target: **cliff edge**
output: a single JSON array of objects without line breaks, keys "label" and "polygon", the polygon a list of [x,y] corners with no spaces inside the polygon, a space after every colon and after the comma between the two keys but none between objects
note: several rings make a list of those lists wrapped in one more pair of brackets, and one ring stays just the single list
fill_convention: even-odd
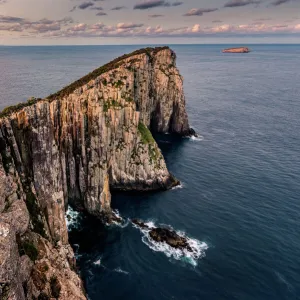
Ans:
[{"label": "cliff edge", "polygon": [[145,191],[170,188],[179,183],[168,171],[161,152],[152,136],[151,132],[174,133],[184,136],[195,133],[189,126],[184,97],[182,79],[176,66],[176,54],[167,47],[142,49],[116,59],[45,99],[32,99],[25,103],[7,108],[0,113],[0,265],[0,296],[4,299],[39,299],[43,297],[62,299],[85,299],[81,281],[75,271],[74,253],[68,243],[68,236],[65,219],[65,210],[69,204],[83,208],[89,213],[106,219],[111,217],[111,190],[130,190]]}]

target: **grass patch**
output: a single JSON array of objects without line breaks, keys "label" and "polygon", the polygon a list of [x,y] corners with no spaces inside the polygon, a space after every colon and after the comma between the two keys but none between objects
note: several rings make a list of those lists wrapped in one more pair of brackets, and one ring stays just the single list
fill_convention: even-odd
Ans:
[{"label": "grass patch", "polygon": [[134,100],[134,99],[130,97],[126,97],[125,100],[125,101],[130,103],[135,101]]},{"label": "grass patch", "polygon": [[138,129],[141,135],[141,140],[143,144],[151,144],[155,143],[155,141],[149,129],[141,122],[139,122]]},{"label": "grass patch", "polygon": [[105,101],[103,105],[103,111],[105,112],[109,112],[107,111],[111,108],[122,108],[123,106],[116,100],[112,99],[112,100]]},{"label": "grass patch", "polygon": [[119,88],[120,88],[125,84],[120,80],[118,80],[118,81],[114,83],[114,87]]},{"label": "grass patch", "polygon": [[9,106],[3,109],[0,113],[0,118],[5,117],[24,108],[25,107],[30,106],[37,103],[37,102],[41,100],[41,98],[35,98],[33,97],[29,99],[28,98],[27,102],[23,102],[13,106]]}]

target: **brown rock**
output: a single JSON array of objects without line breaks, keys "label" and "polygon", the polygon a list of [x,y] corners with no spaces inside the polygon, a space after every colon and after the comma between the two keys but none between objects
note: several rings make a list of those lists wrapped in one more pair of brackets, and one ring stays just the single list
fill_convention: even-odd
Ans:
[{"label": "brown rock", "polygon": [[165,242],[169,245],[174,248],[182,249],[186,249],[191,252],[192,252],[192,250],[188,243],[186,238],[178,235],[175,231],[167,229],[168,228],[153,228],[149,233],[150,237],[157,242]]}]

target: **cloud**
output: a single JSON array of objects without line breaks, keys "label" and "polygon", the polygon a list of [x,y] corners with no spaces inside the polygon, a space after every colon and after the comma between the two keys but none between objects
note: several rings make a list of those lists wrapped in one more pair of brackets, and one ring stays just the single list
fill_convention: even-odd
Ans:
[{"label": "cloud", "polygon": [[25,19],[23,18],[8,16],[0,15],[0,23],[21,23],[25,22]]},{"label": "cloud", "polygon": [[104,9],[101,7],[90,7],[91,11],[92,10],[102,11]]},{"label": "cloud", "polygon": [[183,2],[178,1],[171,4],[173,6],[179,6],[183,4]]},{"label": "cloud", "polygon": [[0,30],[14,31],[18,31],[22,32],[26,31],[30,33],[43,33],[51,31],[60,31],[64,27],[72,23],[73,23],[73,19],[68,17],[58,20],[51,20],[46,18],[35,21],[31,21],[24,18],[6,16],[0,15]]},{"label": "cloud", "polygon": [[162,17],[165,15],[157,14],[153,14],[148,16],[151,18],[155,18]]},{"label": "cloud", "polygon": [[126,7],[124,6],[118,6],[111,8],[111,10],[115,10],[116,11],[126,9]]},{"label": "cloud", "polygon": [[212,23],[223,23],[223,21],[221,20],[213,20]]},{"label": "cloud", "polygon": [[217,8],[207,9],[198,9],[194,8],[192,9],[185,14],[183,15],[186,16],[201,16],[205,13],[213,12],[218,10]]},{"label": "cloud", "polygon": [[278,6],[286,3],[291,2],[291,0],[277,0],[271,3],[273,6]]},{"label": "cloud", "polygon": [[108,14],[106,13],[101,11],[97,13],[96,16],[105,16]]},{"label": "cloud", "polygon": [[117,26],[118,29],[126,29],[139,28],[143,26],[143,24],[126,23],[118,23]]},{"label": "cloud", "polygon": [[[100,23],[90,24],[84,22],[76,23],[70,18],[65,18],[57,20],[53,20],[45,18],[35,21],[13,16],[6,16],[0,15],[0,31],[13,32],[17,32],[19,36],[28,36],[34,38],[83,38],[112,37],[116,38],[137,37],[141,37],[145,38],[150,37],[154,38],[167,37],[192,37],[215,36],[269,35],[276,34],[296,34],[300,37],[300,24],[287,23],[283,22],[273,25],[268,24],[262,20],[247,24],[231,25],[233,24],[216,24],[222,22],[219,20],[212,21],[211,26],[202,26],[199,24],[194,24],[190,26],[166,27],[158,24],[155,26],[146,26],[141,23],[118,23],[114,25],[107,25],[101,22]],[[106,14],[102,10],[97,13]],[[160,15],[149,15],[154,17]]]},{"label": "cloud", "polygon": [[78,8],[83,10],[84,9],[85,9],[94,5],[94,3],[92,2],[83,2],[82,4],[78,5]]},{"label": "cloud", "polygon": [[253,20],[255,21],[269,21],[273,19],[271,18],[259,18],[257,19]]},{"label": "cloud", "polygon": [[252,4],[258,4],[262,2],[259,0],[230,0],[229,2],[225,3],[224,7],[237,7],[246,6]]},{"label": "cloud", "polygon": [[141,2],[139,3],[134,6],[134,9],[138,9],[142,10],[149,9],[156,7],[163,7],[170,6],[170,3],[166,1],[162,0],[147,0],[143,2]]},{"label": "cloud", "polygon": [[146,27],[142,24],[132,23],[118,23],[116,26],[106,25],[102,23],[91,25],[80,23],[64,30],[45,33],[47,36],[58,37],[79,37],[83,38],[98,37],[118,37],[122,38],[131,37],[153,37],[157,38],[162,37],[198,37],[210,35],[219,36],[246,35],[245,34],[257,35],[262,34],[300,33],[300,24],[294,25],[294,26],[283,24],[272,25],[260,24],[245,24],[235,25],[225,24],[209,27],[203,27],[199,24],[195,24],[191,26],[178,27],[172,28],[165,28],[160,25]]}]

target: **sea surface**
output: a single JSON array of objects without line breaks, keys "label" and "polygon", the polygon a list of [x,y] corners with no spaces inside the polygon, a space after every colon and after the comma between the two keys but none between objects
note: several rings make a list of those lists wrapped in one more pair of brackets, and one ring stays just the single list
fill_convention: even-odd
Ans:
[{"label": "sea surface", "polygon": [[[103,227],[97,220],[70,211],[74,218],[70,225],[70,240],[77,254],[79,267],[90,299],[170,300],[224,300],[267,300],[300,299],[300,67],[300,45],[249,45],[252,50],[249,54],[222,54],[220,50],[231,45],[172,45],[178,56],[177,64],[183,76],[190,124],[201,136],[197,139],[179,139],[170,135],[156,136],[170,170],[182,183],[182,187],[170,191],[144,194],[113,194],[112,205],[125,220],[137,217],[146,221],[153,226],[164,224],[188,237],[195,250],[193,255],[179,253],[163,245],[153,244],[147,239],[147,232],[141,232],[128,221],[122,226]],[[44,97],[112,59],[142,46],[57,46],[53,47],[0,47],[0,109],[24,100],[31,96]]]}]

